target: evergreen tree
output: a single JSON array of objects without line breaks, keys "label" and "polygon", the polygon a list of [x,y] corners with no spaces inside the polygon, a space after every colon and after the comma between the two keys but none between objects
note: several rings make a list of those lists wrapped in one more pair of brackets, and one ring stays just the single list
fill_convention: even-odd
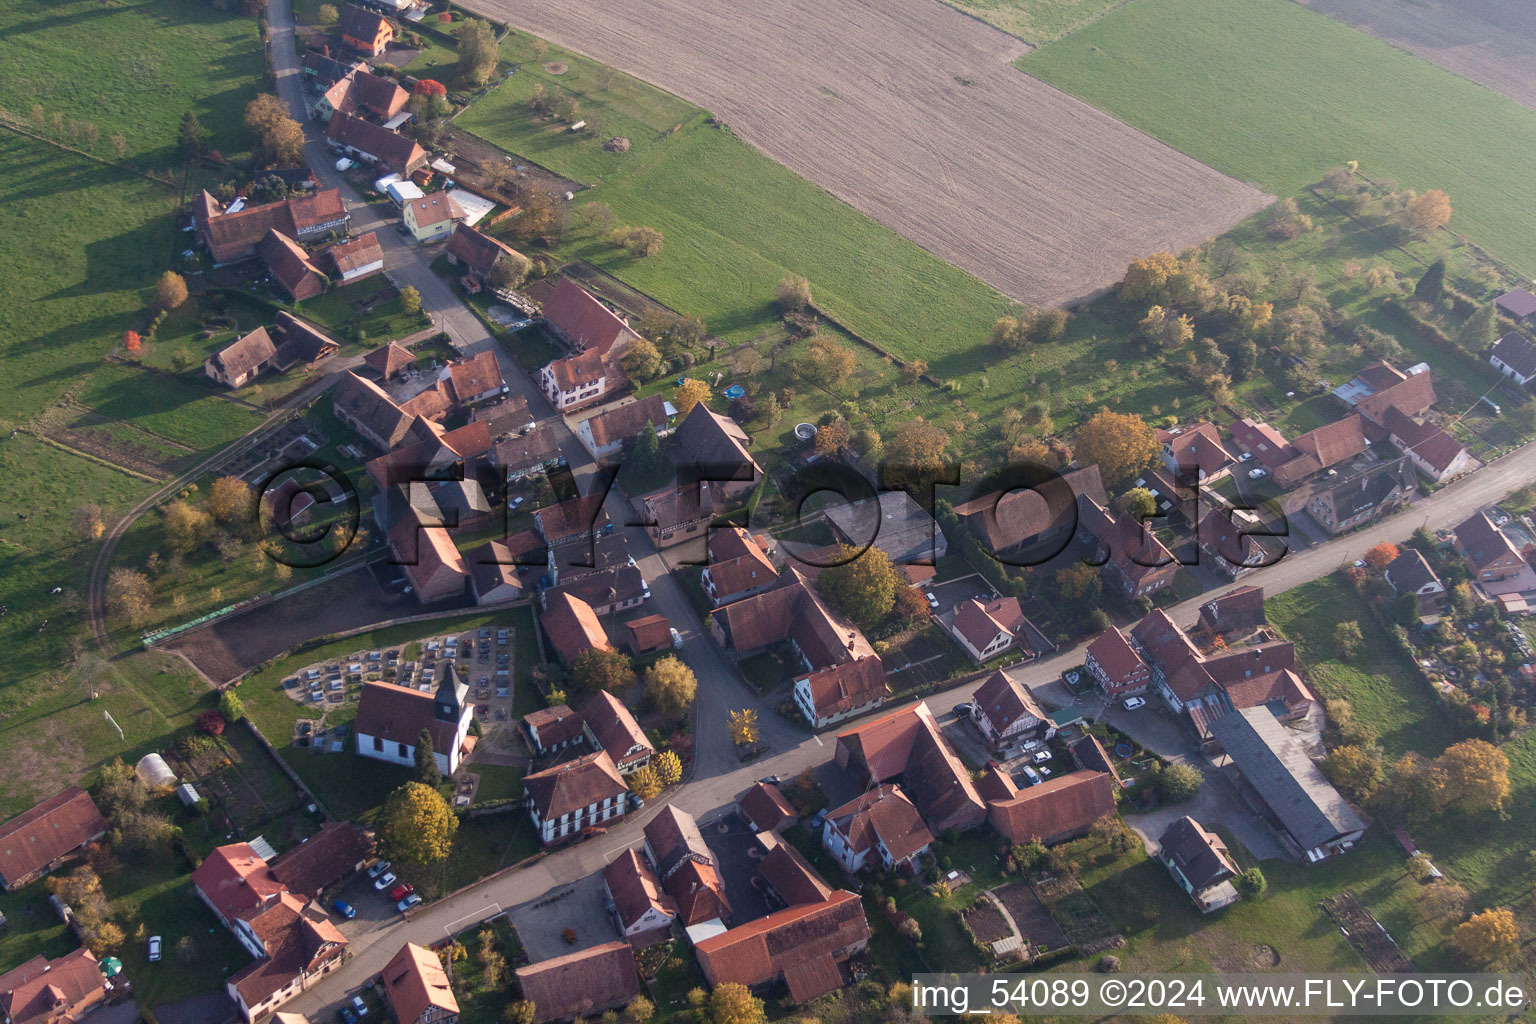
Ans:
[{"label": "evergreen tree", "polygon": [[423,729],[415,749],[415,764],[418,781],[432,789],[437,789],[443,784],[443,777],[435,759],[435,754],[430,734],[427,729]]},{"label": "evergreen tree", "polygon": [[1444,290],[1444,278],[1446,267],[1444,258],[1436,260],[1419,280],[1415,288],[1414,294],[1417,299],[1430,303],[1436,303],[1442,298]]},{"label": "evergreen tree", "polygon": [[178,145],[184,157],[189,160],[198,158],[202,153],[207,134],[194,113],[189,110],[184,113],[178,128]]},{"label": "evergreen tree", "polygon": [[1486,304],[1478,307],[1462,326],[1457,336],[1457,343],[1465,350],[1474,354],[1480,354],[1491,348],[1497,339],[1497,312],[1494,304]]}]

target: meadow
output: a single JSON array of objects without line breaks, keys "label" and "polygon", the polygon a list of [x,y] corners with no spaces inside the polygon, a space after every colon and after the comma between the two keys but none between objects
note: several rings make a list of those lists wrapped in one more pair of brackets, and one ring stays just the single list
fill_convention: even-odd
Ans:
[{"label": "meadow", "polygon": [[1062,40],[1021,58],[1017,65],[1215,168],[1280,196],[1291,195],[1345,161],[1358,160],[1363,173],[1413,189],[1443,188],[1456,210],[1450,225],[1529,276],[1536,265],[1536,212],[1524,203],[1526,168],[1536,154],[1536,112],[1289,0],[1240,0],[1214,5],[1195,0],[1136,0]]}]

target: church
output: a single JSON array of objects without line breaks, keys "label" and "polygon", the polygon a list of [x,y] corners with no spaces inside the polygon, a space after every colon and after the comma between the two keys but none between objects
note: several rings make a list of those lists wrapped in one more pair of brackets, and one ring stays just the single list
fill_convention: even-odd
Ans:
[{"label": "church", "polygon": [[467,736],[474,711],[469,701],[469,688],[450,662],[443,670],[442,678],[435,691],[429,692],[385,682],[368,682],[364,686],[354,726],[358,755],[412,767],[415,762],[415,749],[424,730],[429,734],[437,766],[444,776],[450,776],[457,770],[472,743]]}]

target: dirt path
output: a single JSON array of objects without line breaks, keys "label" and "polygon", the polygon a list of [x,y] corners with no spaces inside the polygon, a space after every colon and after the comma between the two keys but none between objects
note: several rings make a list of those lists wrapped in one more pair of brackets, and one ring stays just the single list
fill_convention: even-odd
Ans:
[{"label": "dirt path", "polygon": [[748,6],[726,0],[633,0],[623,5],[587,0],[470,0],[465,6],[627,71],[709,109],[748,142],[867,215],[1013,297],[1050,305],[1081,298],[1119,279],[1129,259],[1159,249],[1179,250],[1221,232],[1267,202],[1261,191],[1226,177],[1010,66],[1027,44],[932,0],[765,0]]}]

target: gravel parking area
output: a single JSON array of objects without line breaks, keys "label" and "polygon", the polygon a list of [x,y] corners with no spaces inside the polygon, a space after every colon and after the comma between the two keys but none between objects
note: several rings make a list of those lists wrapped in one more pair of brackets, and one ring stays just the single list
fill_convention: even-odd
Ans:
[{"label": "gravel parking area", "polygon": [[[536,962],[614,940],[620,937],[604,905],[604,884],[601,871],[596,871],[542,899],[513,909],[509,917],[531,961]],[[573,945],[566,942],[562,934],[568,927],[576,932],[576,940]]]}]

